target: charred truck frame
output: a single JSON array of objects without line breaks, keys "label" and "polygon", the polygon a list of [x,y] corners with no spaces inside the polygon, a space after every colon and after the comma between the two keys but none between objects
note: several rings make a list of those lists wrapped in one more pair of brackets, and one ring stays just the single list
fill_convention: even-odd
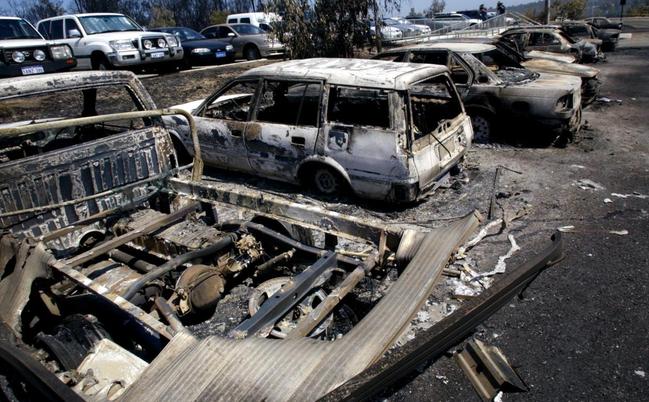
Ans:
[{"label": "charred truck frame", "polygon": [[[172,142],[160,116],[185,112],[158,109],[131,72],[85,72],[0,82],[0,104],[12,106],[13,120],[21,109],[34,111],[30,99],[45,95],[66,101],[57,110],[68,108],[76,98],[81,106],[81,117],[71,117],[18,120],[0,127],[0,225],[0,375],[3,395],[9,399],[112,400],[250,400],[313,400],[324,396],[359,375],[372,376],[373,366],[392,345],[427,298],[454,251],[480,223],[477,212],[427,233],[369,222],[267,194],[203,181],[199,142],[195,142],[193,166],[178,166]],[[461,340],[471,329],[559,256],[559,237],[550,248],[464,310],[459,317],[453,314],[416,339],[444,342],[415,355],[435,357],[440,348]],[[125,87],[138,111],[98,115],[102,90]],[[378,282],[390,276],[396,277],[381,297],[363,290],[366,281]],[[410,370],[407,364],[399,370],[387,370],[391,381]],[[361,389],[349,383],[339,390],[348,396]],[[74,97],[64,98],[65,91],[76,91]]]}]

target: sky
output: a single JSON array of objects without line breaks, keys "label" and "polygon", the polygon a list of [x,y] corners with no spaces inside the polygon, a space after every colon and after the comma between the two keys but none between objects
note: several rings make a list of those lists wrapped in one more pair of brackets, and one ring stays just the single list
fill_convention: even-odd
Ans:
[{"label": "sky", "polygon": [[[478,9],[480,4],[485,4],[486,7],[494,8],[498,0],[446,0],[446,6],[445,11],[449,12],[453,11],[473,9]],[[410,9],[414,7],[416,11],[421,11],[429,7],[433,0],[402,0],[400,15],[404,16],[409,13]],[[534,0],[502,0],[505,6],[514,5],[530,2]],[[9,10],[9,8],[7,0],[0,0],[0,9]],[[63,3],[71,3],[71,1],[67,0]]]}]

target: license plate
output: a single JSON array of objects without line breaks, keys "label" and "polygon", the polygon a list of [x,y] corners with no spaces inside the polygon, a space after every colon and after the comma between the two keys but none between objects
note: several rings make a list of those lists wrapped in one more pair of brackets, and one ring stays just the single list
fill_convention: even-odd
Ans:
[{"label": "license plate", "polygon": [[151,58],[161,58],[165,57],[165,53],[163,52],[155,52],[150,54]]},{"label": "license plate", "polygon": [[37,65],[35,66],[26,66],[21,68],[22,74],[25,75],[39,74],[44,73],[44,69],[43,66]]},{"label": "license plate", "polygon": [[215,54],[216,58],[223,58],[227,56],[227,53],[224,51],[217,51]]}]

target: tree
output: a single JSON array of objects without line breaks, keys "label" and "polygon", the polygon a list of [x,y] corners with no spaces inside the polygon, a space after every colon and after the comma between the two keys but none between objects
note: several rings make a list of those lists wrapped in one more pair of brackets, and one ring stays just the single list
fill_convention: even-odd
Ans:
[{"label": "tree", "polygon": [[409,18],[419,18],[423,17],[421,13],[417,12],[416,12],[414,8],[411,8],[409,14],[406,16]]},{"label": "tree", "polygon": [[445,8],[445,1],[443,0],[433,0],[430,6],[426,12],[426,16],[430,18],[431,17],[435,14],[443,12]]},{"label": "tree", "polygon": [[158,27],[175,26],[176,24],[175,18],[173,12],[163,7],[152,5],[150,11],[150,15],[149,26],[154,27]]},{"label": "tree", "polygon": [[33,0],[19,3],[13,0],[8,1],[8,3],[16,15],[26,19],[34,23],[42,19],[64,14],[65,13],[65,9],[62,4],[62,0]]}]

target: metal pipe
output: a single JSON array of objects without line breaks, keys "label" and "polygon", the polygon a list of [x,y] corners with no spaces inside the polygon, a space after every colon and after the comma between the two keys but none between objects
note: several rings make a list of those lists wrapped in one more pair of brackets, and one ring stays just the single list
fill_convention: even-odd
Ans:
[{"label": "metal pipe", "polygon": [[276,264],[282,261],[286,261],[290,260],[293,256],[296,250],[293,248],[276,256],[261,264],[257,266],[255,274],[256,275],[270,268]]},{"label": "metal pipe", "polygon": [[135,295],[139,291],[148,283],[153,280],[161,277],[167,273],[173,271],[179,266],[194,259],[204,257],[215,253],[233,244],[236,239],[236,234],[229,234],[224,237],[213,244],[202,249],[196,250],[179,255],[170,260],[162,265],[147,273],[131,284],[127,290],[123,292],[122,297],[127,300],[131,300]]},{"label": "metal pipe", "polygon": [[140,259],[133,255],[125,252],[118,249],[114,249],[108,253],[108,256],[113,259],[128,265],[133,268],[134,268],[140,272],[147,273],[157,268],[157,266]]},{"label": "metal pipe", "polygon": [[170,326],[176,333],[181,332],[185,329],[182,323],[179,319],[167,300],[161,297],[157,297],[154,302],[157,309],[159,313],[163,316]]}]

